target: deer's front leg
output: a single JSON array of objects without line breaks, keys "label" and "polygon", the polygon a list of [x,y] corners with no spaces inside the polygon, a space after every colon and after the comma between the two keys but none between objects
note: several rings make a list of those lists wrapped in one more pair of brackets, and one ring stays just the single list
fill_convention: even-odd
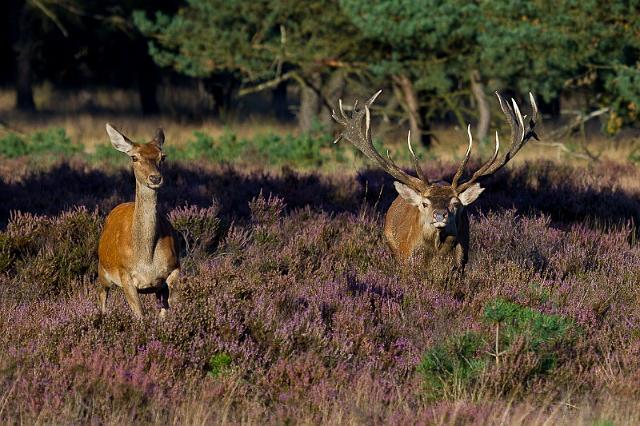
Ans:
[{"label": "deer's front leg", "polygon": [[179,280],[180,268],[175,268],[169,275],[166,280],[167,287],[166,292],[166,299],[162,301],[160,316],[164,317],[168,308],[172,307],[176,301],[177,297],[177,287]]},{"label": "deer's front leg", "polygon": [[122,272],[121,275],[121,281],[122,285],[125,295],[125,297],[135,315],[137,319],[141,320],[143,318],[141,305],[136,284],[135,278],[130,276],[129,272]]},{"label": "deer's front leg", "polygon": [[458,243],[455,247],[455,269],[460,275],[464,275],[464,271],[468,258],[468,249],[463,243]]}]

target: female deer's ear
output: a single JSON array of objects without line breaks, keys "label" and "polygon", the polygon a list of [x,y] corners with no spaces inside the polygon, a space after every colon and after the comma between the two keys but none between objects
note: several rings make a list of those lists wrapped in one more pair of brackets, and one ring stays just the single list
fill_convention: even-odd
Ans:
[{"label": "female deer's ear", "polygon": [[464,206],[466,206],[472,203],[477,200],[477,199],[481,194],[484,190],[484,188],[481,188],[479,182],[470,187],[460,194],[458,196],[459,199]]},{"label": "female deer's ear", "polygon": [[118,131],[108,123],[106,125],[106,130],[110,138],[110,140],[115,149],[124,153],[129,154],[132,149],[133,149],[134,145],[129,139]]},{"label": "female deer's ear", "polygon": [[157,128],[156,132],[152,141],[155,144],[160,148],[162,148],[162,144],[163,146],[165,140],[165,136],[163,131],[162,128]]},{"label": "female deer's ear", "polygon": [[406,185],[399,182],[395,181],[394,186],[399,195],[407,202],[412,205],[417,206],[421,204],[422,200],[422,196],[414,190]]}]

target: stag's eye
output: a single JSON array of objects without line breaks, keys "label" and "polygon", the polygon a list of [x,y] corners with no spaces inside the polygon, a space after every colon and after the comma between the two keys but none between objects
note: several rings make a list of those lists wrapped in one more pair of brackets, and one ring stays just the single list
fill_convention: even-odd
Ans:
[{"label": "stag's eye", "polygon": [[450,206],[454,208],[459,207],[460,203],[459,199],[455,198],[452,198],[450,202]]},{"label": "stag's eye", "polygon": [[162,164],[166,159],[166,155],[164,154],[162,154],[160,158],[159,163]]}]

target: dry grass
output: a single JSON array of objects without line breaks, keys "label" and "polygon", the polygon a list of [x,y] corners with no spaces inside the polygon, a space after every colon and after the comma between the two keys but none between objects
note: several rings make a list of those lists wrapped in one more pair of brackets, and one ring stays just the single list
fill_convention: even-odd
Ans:
[{"label": "dry grass", "polygon": [[[9,90],[0,90],[0,115],[4,124],[12,130],[22,133],[27,133],[53,127],[64,128],[73,141],[81,143],[85,146],[88,152],[92,152],[96,145],[108,142],[104,128],[105,122],[111,122],[135,140],[147,142],[154,133],[156,128],[163,127],[168,141],[179,146],[192,138],[194,131],[201,131],[216,137],[230,131],[241,137],[249,138],[257,134],[271,133],[282,134],[295,131],[295,124],[283,124],[268,120],[258,116],[248,116],[240,120],[236,117],[231,117],[223,122],[212,118],[198,120],[187,118],[176,118],[175,114],[165,114],[149,117],[142,116],[139,111],[139,102],[135,92],[120,90],[86,90],[76,93],[57,93],[48,86],[40,86],[35,91],[35,101],[40,113],[36,114],[20,114],[12,110],[15,101],[13,92]],[[185,90],[171,92],[174,97],[183,96],[187,103],[192,103],[193,92]],[[167,100],[160,97],[161,106],[169,104]]]},{"label": "dry grass", "polygon": [[[13,130],[24,133],[55,127],[64,128],[73,141],[83,144],[88,152],[92,152],[96,145],[108,143],[104,129],[104,122],[111,122],[136,140],[147,141],[158,127],[163,127],[168,141],[179,146],[192,139],[194,131],[202,131],[216,138],[226,132],[232,132],[241,138],[247,138],[266,133],[284,134],[298,132],[294,123],[282,123],[267,119],[259,114],[231,116],[224,120],[206,117],[200,120],[180,118],[179,108],[197,108],[198,96],[191,88],[160,88],[159,99],[162,109],[170,113],[146,118],[140,114],[139,101],[135,91],[116,89],[94,89],[71,92],[57,91],[47,84],[35,88],[35,101],[41,113],[34,115],[19,114],[12,110],[15,100],[13,90],[0,89],[0,115],[3,123]],[[581,156],[583,141],[582,137],[578,136],[560,141],[572,150],[574,154],[568,153],[559,147],[545,144],[552,141],[544,140],[544,135],[554,128],[550,123],[545,130],[544,123],[539,132],[543,139],[542,144],[532,143],[512,163],[521,164],[528,161],[542,159],[566,164],[586,165],[590,162]],[[626,162],[638,143],[637,132],[627,131],[615,137],[607,137],[599,133],[596,126],[586,138],[586,146],[602,160]],[[451,162],[459,160],[464,154],[466,147],[466,130],[455,126],[440,126],[434,130],[434,145],[424,156],[432,161]],[[377,137],[383,137],[392,150],[404,150],[405,132],[403,127],[384,134],[378,132]],[[476,141],[475,154],[486,158],[492,149],[492,143],[480,143]],[[503,141],[508,133],[503,129]],[[356,162],[355,167],[359,168],[363,164]]]}]

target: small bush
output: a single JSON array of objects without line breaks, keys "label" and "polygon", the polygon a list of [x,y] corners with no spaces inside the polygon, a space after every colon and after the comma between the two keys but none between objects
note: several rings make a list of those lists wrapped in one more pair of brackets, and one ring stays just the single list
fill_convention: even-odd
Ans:
[{"label": "small bush", "polygon": [[69,155],[80,152],[83,148],[78,144],[74,144],[66,134],[65,130],[61,128],[55,128],[42,131],[36,132],[30,137],[31,152],[36,153],[51,153]]},{"label": "small bush", "polygon": [[10,271],[15,285],[13,291],[4,296],[23,301],[37,299],[47,295],[53,296],[68,293],[78,281],[95,275],[97,264],[96,254],[100,228],[100,221],[96,212],[90,212],[83,208],[78,208],[55,218],[41,217],[25,214],[17,214],[12,217],[6,232],[0,234],[0,272]]},{"label": "small bush", "polygon": [[218,239],[218,234],[220,222],[217,216],[219,211],[219,206],[214,202],[209,208],[200,208],[196,206],[189,206],[179,207],[173,210],[169,214],[169,218],[174,227],[186,244],[186,257],[191,261],[200,258],[213,250],[214,246]]},{"label": "small bush", "polygon": [[567,342],[574,327],[573,322],[557,315],[544,314],[529,308],[502,299],[498,299],[487,304],[484,310],[483,319],[487,322],[494,325],[500,325],[500,346],[509,348],[518,338],[523,338],[525,343],[525,350],[535,353],[539,357],[538,372],[544,374],[555,368],[558,358],[556,351],[559,345]]},{"label": "small bush", "polygon": [[8,158],[14,158],[26,155],[30,152],[29,151],[27,144],[24,139],[13,133],[10,133],[0,139],[0,156]]},{"label": "small bush", "polygon": [[54,128],[43,131],[39,131],[32,134],[26,139],[15,134],[9,134],[0,140],[0,155],[9,158],[13,158],[28,155],[55,154],[71,155],[82,151],[82,146],[78,144],[74,144],[62,128]]},{"label": "small bush", "polygon": [[437,345],[427,351],[417,369],[424,379],[429,398],[435,399],[447,396],[455,396],[450,394],[457,388],[468,386],[470,382],[478,376],[485,367],[488,360],[480,351],[486,345],[481,336],[470,332],[449,339],[445,342]]},{"label": "small bush", "polygon": [[[532,381],[552,371],[558,364],[559,354],[570,347],[572,332],[574,328],[573,322],[560,316],[545,314],[499,298],[486,304],[483,313],[483,319],[488,325],[499,327],[497,335],[493,333],[495,328],[486,329],[483,333],[468,332],[449,338],[446,342],[436,345],[427,351],[417,369],[426,384],[427,397],[433,399],[459,397],[462,392],[469,391],[478,382],[481,375],[489,372],[489,365],[507,371],[513,376],[513,369],[527,368],[527,372],[521,376]],[[510,360],[514,365],[502,365],[495,361],[507,354],[513,355]],[[528,364],[518,364],[518,356],[523,356],[534,360],[533,368]],[[501,392],[509,388],[503,385]]]},{"label": "small bush", "polygon": [[207,366],[208,368],[207,375],[211,377],[216,378],[221,376],[227,372],[230,368],[232,364],[232,359],[230,355],[224,352],[213,355],[209,360]]},{"label": "small bush", "polygon": [[237,159],[243,154],[247,142],[243,140],[239,140],[234,133],[227,131],[217,140],[203,132],[197,131],[193,133],[195,139],[188,141],[183,151],[178,156],[191,160],[198,159],[205,159],[220,162],[231,162]]},{"label": "small bush", "polygon": [[91,159],[95,161],[102,161],[113,164],[123,164],[127,161],[127,156],[113,148],[110,144],[104,144],[96,146],[94,153],[91,155]]}]

